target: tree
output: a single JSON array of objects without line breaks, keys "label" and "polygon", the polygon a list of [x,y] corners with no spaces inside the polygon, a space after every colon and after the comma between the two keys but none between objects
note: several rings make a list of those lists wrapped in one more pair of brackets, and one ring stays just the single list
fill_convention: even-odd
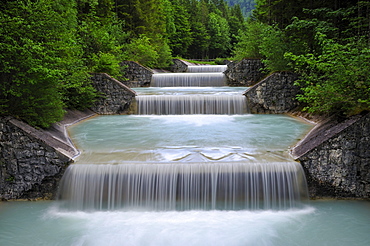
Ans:
[{"label": "tree", "polygon": [[187,54],[187,56],[192,58],[199,59],[203,59],[207,57],[208,57],[208,52],[210,40],[211,38],[206,27],[203,23],[199,22],[192,22],[191,31],[192,36],[191,36],[193,41],[192,42],[189,47]]},{"label": "tree", "polygon": [[190,28],[191,42],[189,46],[188,50],[186,54],[186,57],[198,59],[203,59],[208,57],[208,50],[210,37],[209,32],[207,28],[209,11],[207,5],[205,1],[189,0],[191,1],[184,1],[184,6],[187,12],[188,12],[188,16]]},{"label": "tree", "polygon": [[231,46],[234,46],[237,42],[238,36],[240,32],[245,30],[246,28],[246,23],[243,16],[239,5],[234,5],[236,6],[231,7],[229,12],[227,16],[227,20],[230,28],[230,40]]},{"label": "tree", "polygon": [[[1,81],[0,90],[0,115],[12,115],[26,121],[30,124],[43,127],[47,127],[52,123],[62,118],[65,108],[75,108],[82,109],[90,106],[97,96],[89,78],[87,63],[91,63],[85,54],[87,43],[82,43],[80,28],[83,28],[81,18],[87,18],[91,15],[89,5],[83,4],[87,1],[61,0],[56,1],[46,0],[35,1],[23,0],[21,1],[10,1],[2,5],[0,16],[2,27],[0,31],[1,40],[0,47],[0,59],[3,61],[0,66],[0,77]],[[106,21],[109,17],[101,13],[101,17]],[[98,3],[109,3],[104,0]],[[79,14],[78,10],[85,11]]]},{"label": "tree", "polygon": [[[148,0],[144,1],[134,0],[116,0],[116,5],[115,9],[118,19],[124,23],[123,30],[128,32],[130,36],[123,48],[125,51],[126,58],[129,57],[134,56],[136,60],[140,60],[137,55],[132,54],[133,47],[130,45],[126,46],[127,43],[134,43],[143,42],[140,46],[140,50],[144,47],[156,53],[157,62],[152,61],[148,62],[148,56],[151,57],[155,54],[151,52],[149,54],[144,56],[142,60],[146,60],[146,65],[164,67],[168,66],[170,64],[171,56],[171,52],[169,45],[168,37],[175,32],[174,21],[172,5],[170,0]],[[152,46],[150,49],[146,46],[148,45]],[[143,37],[149,38],[147,40]],[[146,41],[150,40],[149,43]]]},{"label": "tree", "polygon": [[239,59],[248,56],[260,56],[267,67],[270,71],[291,69],[301,75],[301,79],[296,83],[302,88],[302,92],[297,98],[306,105],[304,109],[311,113],[322,114],[353,115],[365,110],[370,110],[370,89],[369,74],[370,58],[369,54],[370,50],[369,21],[370,23],[370,3],[363,1],[343,1],[331,0],[323,2],[317,1],[269,0],[258,0],[255,15],[256,21],[248,22],[246,31],[241,34],[237,45],[234,51],[235,57]]},{"label": "tree", "polygon": [[158,58],[158,54],[154,48],[151,44],[150,38],[149,38],[143,34],[138,38],[136,38],[132,40],[129,44],[125,46],[125,56],[126,60],[130,60],[138,62],[143,65],[146,66],[150,67],[154,67]]},{"label": "tree", "polygon": [[365,110],[370,110],[370,73],[369,69],[370,63],[370,48],[362,42],[355,42],[342,45],[331,39],[327,39],[326,34],[318,33],[316,36],[322,48],[322,53],[315,55],[316,54],[295,55],[287,52],[286,56],[291,59],[296,72],[302,75],[301,79],[296,83],[302,87],[303,93],[297,98],[306,104],[305,110],[311,113],[322,114],[328,114],[351,115],[359,113]]},{"label": "tree", "polygon": [[231,6],[239,6],[239,7],[241,10],[242,14],[246,17],[250,17],[252,14],[252,12],[255,8],[255,1],[253,0],[224,0]]},{"label": "tree", "polygon": [[[64,73],[63,69],[70,65],[69,62],[61,62],[61,56],[73,56],[76,47],[70,46],[74,43],[68,41],[70,37],[65,26],[59,24],[74,25],[70,18],[63,19],[57,14],[53,7],[55,6],[52,1],[41,0],[36,2],[26,1],[20,1],[8,2],[3,6],[3,10],[0,15],[0,20],[2,24],[0,31],[0,37],[2,41],[0,44],[0,59],[3,61],[0,66],[0,76],[1,80],[0,95],[2,103],[1,114],[9,114],[20,118],[26,121],[30,124],[45,127],[49,126],[53,122],[60,120],[64,113],[63,106],[62,95],[60,92],[62,85],[60,82]],[[68,0],[63,2],[68,4]]]},{"label": "tree", "polygon": [[224,57],[227,55],[230,48],[230,29],[227,20],[224,18],[215,13],[210,13],[208,27],[211,38],[209,46],[209,53],[210,57],[214,58],[219,57]]},{"label": "tree", "polygon": [[240,60],[248,58],[257,59],[262,59],[263,56],[260,50],[262,39],[263,39],[264,31],[267,27],[267,25],[260,22],[259,21],[249,20],[246,25],[246,31],[239,31],[238,41],[233,50],[234,58],[236,60]]}]

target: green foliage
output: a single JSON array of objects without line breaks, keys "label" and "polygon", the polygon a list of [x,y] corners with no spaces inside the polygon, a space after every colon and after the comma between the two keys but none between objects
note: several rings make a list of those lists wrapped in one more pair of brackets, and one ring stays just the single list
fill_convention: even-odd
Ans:
[{"label": "green foliage", "polygon": [[330,0],[325,2],[286,0],[257,0],[257,7],[254,13],[255,20],[247,22],[247,30],[240,33],[238,43],[234,49],[235,59],[250,58],[261,58],[269,71],[278,71],[292,69],[301,75],[301,79],[297,83],[302,89],[302,94],[297,98],[306,105],[305,110],[311,113],[320,114],[335,114],[350,115],[359,113],[365,110],[370,110],[370,88],[369,75],[370,60],[369,51],[370,40],[369,36],[370,4],[366,1],[357,1],[353,0],[343,1]]},{"label": "green foliage", "polygon": [[188,57],[198,59],[203,59],[221,57],[226,57],[230,56],[231,50],[231,46],[237,42],[237,37],[240,30],[244,29],[244,17],[239,5],[232,6],[228,6],[226,2],[222,0],[214,0],[210,1],[204,0],[161,0],[166,3],[165,12],[171,16],[166,18],[166,28],[170,47],[174,56]]},{"label": "green foliage", "polygon": [[327,39],[322,33],[319,37],[323,52],[319,55],[310,54],[304,55],[294,55],[291,53],[287,53],[287,57],[291,59],[297,72],[303,76],[297,83],[302,86],[303,94],[299,95],[298,99],[303,102],[308,103],[304,110],[306,110],[311,113],[326,114],[335,114],[353,115],[365,110],[370,110],[370,49],[359,43],[353,43],[342,45],[333,40]]},{"label": "green foliage", "polygon": [[230,55],[232,44],[236,43],[236,38],[240,29],[244,28],[244,18],[240,7],[237,5],[233,7],[228,6],[224,0],[214,0],[210,1],[206,0],[150,0],[146,1],[130,0],[115,0],[115,5],[114,9],[118,19],[125,23],[123,30],[131,34],[130,42],[144,35],[150,39],[150,42],[159,56],[159,60],[158,64],[168,64],[169,56],[178,56],[194,58],[205,58],[222,56],[226,57]]},{"label": "green foliage", "polygon": [[233,53],[236,60],[241,60],[245,58],[250,58],[254,59],[255,58],[260,59],[263,57],[261,53],[260,48],[265,31],[264,31],[267,27],[267,25],[262,23],[258,21],[249,20],[246,25],[246,30],[239,33],[238,42],[234,47]]},{"label": "green foliage", "polygon": [[125,46],[125,58],[128,60],[136,61],[145,66],[152,67],[156,65],[157,60],[159,56],[158,54],[152,45],[151,46],[150,38],[144,35],[140,35],[140,37],[133,39],[129,44]]},{"label": "green foliage", "polygon": [[79,35],[81,45],[83,49],[83,59],[89,72],[108,72],[113,76],[117,76],[120,74],[119,63],[123,58],[123,53],[122,48],[128,37],[126,33],[122,33],[122,23],[113,19],[110,23],[104,24],[98,20],[96,16],[93,16],[81,22],[77,30]]},{"label": "green foliage", "polygon": [[66,77],[63,82],[63,87],[61,88],[62,98],[66,108],[76,109],[81,110],[85,109],[91,106],[92,102],[96,101],[97,95],[96,90],[91,86],[91,82],[90,77],[84,70],[80,70],[74,72],[69,75],[71,76]]},{"label": "green foliage", "polygon": [[0,19],[1,23],[0,36],[1,41],[0,46],[0,114],[16,116],[34,125],[45,127],[62,118],[66,108],[75,108],[82,109],[90,106],[97,96],[89,78],[89,72],[104,72],[120,77],[119,62],[125,59],[134,60],[151,67],[165,67],[169,65],[173,54],[196,58],[218,57],[222,56],[227,57],[239,31],[244,28],[240,6],[229,7],[223,0],[202,1],[192,0],[149,0],[145,1],[133,0],[40,0],[36,1],[21,0],[19,1],[5,1],[0,7]]},{"label": "green foliage", "polygon": [[[1,38],[0,49],[0,58],[3,62],[0,66],[0,77],[1,81],[0,94],[1,101],[0,114],[16,116],[32,125],[47,127],[52,123],[61,119],[65,113],[64,108],[77,108],[82,109],[90,106],[97,95],[88,78],[88,65],[93,63],[88,58],[86,51],[91,49],[90,43],[83,42],[83,31],[84,25],[79,25],[78,14],[82,19],[82,13],[77,12],[79,6],[72,0],[65,0],[53,1],[49,0],[31,1],[11,1],[2,6],[2,11],[0,15],[2,26],[0,33]],[[87,10],[83,18],[91,15]]]},{"label": "green foliage", "polygon": [[272,71],[280,71],[289,70],[290,68],[288,65],[289,61],[284,57],[285,52],[289,51],[289,44],[290,43],[286,42],[284,34],[279,28],[275,27],[268,26],[267,28],[263,29],[263,34],[260,46],[260,52],[263,56],[262,62],[266,65],[267,70]]},{"label": "green foliage", "polygon": [[217,64],[215,61],[221,59],[219,58],[214,59],[216,60],[214,61],[211,60],[207,61],[191,60],[180,57],[175,57],[178,59],[179,59],[192,63],[196,64],[211,65],[220,65],[222,64]]},{"label": "green foliage", "polygon": [[192,42],[190,21],[190,17],[186,10],[184,6],[180,5],[177,0],[172,0],[172,6],[173,12],[172,12],[174,19],[174,32],[169,35],[170,46],[172,51],[175,56],[184,56],[188,52],[188,48]]},{"label": "green foliage", "polygon": [[165,39],[164,39],[159,36],[152,39],[143,34],[136,38],[132,39],[130,43],[124,46],[124,60],[130,60],[138,62],[143,65],[153,68],[164,68],[168,67],[172,60],[171,50]]},{"label": "green foliage", "polygon": [[252,15],[252,12],[255,8],[255,1],[253,0],[224,0],[231,6],[238,6],[241,10],[241,11],[245,17],[248,17]]},{"label": "green foliage", "polygon": [[60,25],[60,20],[53,16],[55,13],[50,2],[44,1],[33,2],[25,1],[9,2],[0,15],[0,21],[2,24],[0,31],[0,58],[3,62],[0,65],[0,76],[1,80],[0,93],[0,98],[7,105],[2,107],[1,113],[13,115],[25,120],[30,124],[45,127],[59,119],[63,116],[63,104],[59,90],[61,87],[59,81],[64,70],[57,65],[61,64],[59,55],[60,49],[56,44],[63,45],[63,38],[68,36]]},{"label": "green foliage", "polygon": [[285,52],[287,52],[290,46],[286,43],[284,33],[279,29],[257,21],[248,21],[246,26],[247,28],[245,32],[241,32],[239,39],[239,43],[235,47],[233,52],[235,53],[234,59],[239,60],[246,58],[261,59],[269,71],[282,71],[290,69],[288,65],[288,60],[284,56]]},{"label": "green foliage", "polygon": [[143,1],[135,0],[115,0],[115,11],[117,14],[118,19],[123,20],[125,24],[124,31],[130,32],[134,37],[138,37],[139,35],[144,34],[151,38],[158,34],[164,36],[166,31],[166,3],[162,0],[147,0]]},{"label": "green foliage", "polygon": [[220,65],[225,65],[225,59],[221,58],[216,58],[214,61],[215,64]]},{"label": "green foliage", "polygon": [[110,53],[106,53],[100,52],[96,54],[93,54],[91,59],[92,61],[92,72],[101,73],[107,73],[113,76],[118,76],[120,75],[119,71],[120,69],[119,62],[120,62],[116,57],[116,56]]},{"label": "green foliage", "polygon": [[219,57],[226,57],[230,48],[230,29],[227,20],[219,15],[215,13],[210,13],[209,18],[208,27],[209,25],[209,33],[212,38],[211,39],[209,45],[209,53],[210,57],[214,58]]},{"label": "green foliage", "polygon": [[211,38],[205,25],[201,22],[193,22],[191,28],[191,36],[192,40],[193,40],[188,49],[187,56],[194,58],[204,58],[209,55],[208,54],[210,40]]},{"label": "green foliage", "polygon": [[172,60],[172,52],[170,47],[166,41],[166,40],[161,38],[157,38],[153,44],[156,51],[158,55],[158,58],[157,58],[155,67],[160,68],[166,68],[171,64]]},{"label": "green foliage", "polygon": [[236,5],[230,9],[230,13],[228,17],[227,18],[228,24],[230,28],[230,38],[231,38],[230,42],[233,47],[238,41],[238,36],[240,31],[245,31],[246,27],[246,23],[240,9],[239,5]]}]

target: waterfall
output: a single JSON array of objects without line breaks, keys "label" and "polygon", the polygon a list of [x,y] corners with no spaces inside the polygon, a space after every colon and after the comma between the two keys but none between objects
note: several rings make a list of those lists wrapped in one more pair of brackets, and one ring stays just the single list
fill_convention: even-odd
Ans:
[{"label": "waterfall", "polygon": [[180,210],[207,210],[211,209],[226,210],[235,210],[248,209],[252,210],[267,209],[279,210],[297,207],[302,199],[307,197],[307,190],[303,171],[300,165],[294,162],[284,163],[199,163],[175,164],[171,163],[103,165],[81,164],[69,166],[61,182],[59,198],[65,202],[64,207],[71,210],[105,210],[128,209],[142,209],[159,211]]},{"label": "waterfall", "polygon": [[137,108],[137,113],[141,115],[173,115],[196,114],[225,114],[229,115],[236,114],[243,114],[247,113],[246,103],[246,99],[244,95],[145,95],[145,96],[136,96]]},{"label": "waterfall", "polygon": [[200,65],[198,66],[188,66],[187,71],[187,72],[192,73],[197,73],[214,72],[222,72],[226,71],[227,67],[227,65]]},{"label": "waterfall", "polygon": [[222,73],[159,73],[152,75],[151,86],[154,87],[196,87],[217,86],[226,86],[226,76]]},{"label": "waterfall", "polygon": [[[298,207],[302,199],[307,198],[307,190],[304,173],[300,164],[292,161],[284,162],[267,161],[260,163],[251,154],[251,161],[229,158],[231,161],[222,161],[220,157],[227,156],[231,145],[239,149],[237,141],[249,141],[252,149],[257,147],[258,141],[247,135],[239,134],[234,144],[230,133],[230,129],[221,124],[217,124],[210,130],[210,134],[204,134],[204,130],[191,125],[160,128],[152,120],[150,127],[160,132],[140,130],[149,134],[150,146],[145,146],[145,159],[138,161],[136,152],[129,149],[136,146],[127,138],[123,138],[127,143],[112,147],[100,146],[109,148],[104,152],[106,159],[98,164],[98,160],[87,159],[68,167],[60,183],[59,197],[62,208],[70,210],[133,210],[162,211],[207,210],[284,210]],[[213,114],[234,115],[247,113],[246,97],[236,90],[219,90],[215,93],[213,87],[225,88],[226,80],[223,71],[227,66],[189,66],[188,73],[153,73],[151,87],[187,87],[186,89],[166,88],[166,93],[160,92],[148,93],[136,96],[137,114],[146,115],[172,115]],[[179,155],[182,159],[190,154],[186,152],[168,152],[167,147],[184,149],[191,142],[191,154],[200,152],[205,146],[209,151],[211,157],[214,153],[218,158],[205,158],[205,162],[192,162],[199,159],[177,162]],[[212,136],[220,126],[227,134],[221,137],[227,144],[212,140],[221,136]],[[123,131],[139,127],[141,117],[135,117],[135,124],[128,122]],[[140,147],[146,142],[147,138],[130,133],[126,136],[138,138]],[[179,144],[171,145],[172,138],[180,132]],[[179,153],[175,159],[163,159],[159,157]],[[116,131],[111,130],[114,134],[112,141],[121,135],[122,130]],[[149,151],[152,157],[157,156],[158,160],[148,158]],[[181,120],[186,120],[191,116],[180,116]],[[105,137],[93,134],[97,139]],[[207,117],[206,121],[212,121],[212,117]],[[197,116],[201,122],[204,118]],[[126,155],[120,154],[125,152],[130,152]],[[255,122],[255,127],[260,124]]]}]

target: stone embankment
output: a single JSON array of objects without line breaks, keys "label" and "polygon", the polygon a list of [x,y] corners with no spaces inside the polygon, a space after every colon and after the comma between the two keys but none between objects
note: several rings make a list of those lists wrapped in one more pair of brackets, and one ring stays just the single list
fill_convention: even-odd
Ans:
[{"label": "stone embankment", "polygon": [[21,121],[11,117],[0,117],[0,200],[25,199],[51,199],[55,197],[59,181],[68,165],[71,163],[78,152],[70,141],[66,132],[65,126],[85,118],[98,114],[119,114],[128,112],[135,98],[136,93],[128,87],[117,80],[104,73],[92,74],[91,78],[94,86],[101,95],[101,96],[90,109],[83,112],[77,111],[69,111],[65,116],[64,120],[53,125],[48,130],[37,129],[30,126]]},{"label": "stone embankment", "polygon": [[152,74],[155,72],[153,70],[133,61],[125,61],[120,63],[120,65],[123,69],[125,80],[120,81],[127,86],[131,88],[134,87],[146,87],[150,86]]},{"label": "stone embankment", "polygon": [[310,198],[357,198],[370,199],[370,113],[364,113],[344,120],[333,118],[328,119],[320,123],[300,142],[291,151],[292,156],[301,163],[305,171],[309,189]]},{"label": "stone embankment", "polygon": [[130,107],[136,96],[136,92],[131,89],[127,86],[105,73],[96,73],[92,75],[91,80],[93,81],[93,85],[96,89],[101,95],[101,96],[94,104],[91,109],[98,114],[104,115],[128,113],[130,111]]},{"label": "stone embankment", "polygon": [[277,114],[286,113],[293,110],[298,106],[298,102],[295,98],[300,91],[299,87],[295,86],[294,83],[297,79],[299,75],[289,72],[282,72],[278,73],[274,73],[256,84],[245,91],[244,95],[246,96],[249,109],[251,113],[260,114]]},{"label": "stone embankment", "polygon": [[262,71],[264,67],[262,62],[258,59],[245,59],[241,61],[236,63],[232,62],[228,64],[228,69],[224,72],[228,80],[228,84],[231,86],[251,86],[255,84],[265,77],[267,75]]},{"label": "stone embankment", "polygon": [[78,152],[69,141],[65,128],[65,124],[70,124],[79,119],[81,119],[95,114],[90,111],[81,112],[77,111],[70,111],[62,122],[55,124],[48,130],[44,130],[36,129],[12,117],[0,117],[0,200],[27,199],[52,199],[56,194],[58,184],[67,166],[72,162],[73,158]]},{"label": "stone embankment", "polygon": [[178,73],[186,72],[189,66],[195,65],[195,64],[179,59],[172,59],[173,63],[170,68],[171,72]]}]

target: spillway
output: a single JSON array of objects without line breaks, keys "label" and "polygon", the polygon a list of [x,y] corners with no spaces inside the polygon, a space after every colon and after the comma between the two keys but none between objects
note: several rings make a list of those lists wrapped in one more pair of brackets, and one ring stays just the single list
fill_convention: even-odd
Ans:
[{"label": "spillway", "polygon": [[213,73],[207,72],[209,73],[160,73],[152,75],[151,86],[154,87],[196,87],[217,86],[226,86],[226,76],[222,73]]},{"label": "spillway", "polygon": [[196,66],[188,66],[187,71],[185,72],[192,73],[197,73],[214,72],[222,72],[226,71],[227,67],[227,65],[198,65]]},{"label": "spillway", "polygon": [[145,164],[97,165],[90,164],[86,165],[79,164],[70,166],[64,176],[61,184],[60,199],[65,201],[64,205],[70,210],[99,210],[140,209],[160,211],[181,210],[238,210],[243,209],[256,210],[265,209],[283,210],[298,207],[302,199],[307,197],[307,190],[303,172],[299,164],[293,162],[279,163],[195,163],[179,164],[167,163]]},{"label": "spillway", "polygon": [[246,99],[244,95],[201,95],[150,95],[138,96],[136,97],[137,107],[137,114],[142,115],[176,115],[199,114],[224,114],[228,115],[239,114],[244,114],[248,112]]}]

